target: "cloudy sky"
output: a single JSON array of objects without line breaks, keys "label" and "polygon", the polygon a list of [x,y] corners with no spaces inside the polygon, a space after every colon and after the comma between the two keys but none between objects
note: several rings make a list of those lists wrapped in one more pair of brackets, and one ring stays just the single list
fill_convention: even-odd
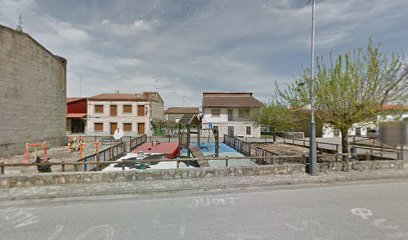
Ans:
[{"label": "cloudy sky", "polygon": [[[281,86],[294,80],[302,65],[309,66],[310,17],[311,9],[305,0],[121,0],[0,0],[0,24],[15,28],[20,13],[23,17],[23,29],[55,54],[65,57],[68,61],[67,87],[69,96],[82,96],[119,91],[125,93],[158,90],[162,96],[167,106],[200,106],[202,91],[252,91],[261,100],[266,101],[272,96],[275,82]],[[326,56],[330,51],[337,52],[366,46],[369,37],[382,43],[387,51],[408,49],[408,0],[317,0],[316,54]]]}]

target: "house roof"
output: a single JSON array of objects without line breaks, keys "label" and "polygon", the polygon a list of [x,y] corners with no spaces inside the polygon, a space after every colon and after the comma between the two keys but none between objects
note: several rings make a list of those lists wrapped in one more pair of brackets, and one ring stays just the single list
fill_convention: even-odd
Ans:
[{"label": "house roof", "polygon": [[384,110],[408,110],[408,105],[385,105],[381,108]]},{"label": "house roof", "polygon": [[165,110],[165,114],[188,114],[186,113],[198,114],[199,112],[199,108],[189,107],[170,107]]},{"label": "house roof", "polygon": [[193,114],[189,113],[188,114],[184,114],[178,122],[178,123],[183,125],[192,124],[199,124],[201,122],[200,119],[197,114]]},{"label": "house roof", "polygon": [[66,103],[76,102],[77,101],[86,99],[87,98],[73,97],[67,97],[66,99]]},{"label": "house roof", "polygon": [[89,98],[90,101],[148,101],[152,99],[157,93],[157,96],[161,99],[158,93],[156,92],[145,92],[141,93],[135,93],[131,94],[127,93],[119,93],[121,94],[113,93],[106,93],[97,95]]},{"label": "house roof", "polygon": [[259,107],[263,104],[252,96],[252,92],[203,92],[202,107]]}]

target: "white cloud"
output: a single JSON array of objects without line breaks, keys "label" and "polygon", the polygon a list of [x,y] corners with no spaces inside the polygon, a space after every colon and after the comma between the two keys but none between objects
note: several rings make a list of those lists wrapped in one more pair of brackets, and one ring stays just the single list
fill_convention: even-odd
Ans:
[{"label": "white cloud", "polygon": [[[254,91],[255,95],[266,101],[272,94],[275,82],[281,85],[293,80],[302,65],[309,65],[310,20],[310,5],[306,5],[306,1],[290,0],[265,0],[249,2],[244,0],[226,1],[174,0],[138,1],[124,0],[120,1],[86,4],[78,1],[77,6],[81,11],[70,11],[65,6],[70,4],[62,0],[51,1],[45,6],[32,0],[0,0],[4,3],[0,9],[0,23],[14,27],[17,21],[19,12],[23,13],[24,29],[51,51],[68,59],[68,96],[75,96],[79,94],[79,78],[82,78],[82,95],[93,95],[103,92],[112,92],[117,89],[123,92],[134,92],[158,89],[165,100],[167,106],[182,105],[182,97],[186,95],[186,106],[201,105],[201,92],[206,91]],[[403,30],[408,19],[404,11],[408,6],[408,2],[404,0],[385,1],[381,0],[322,0],[317,2],[316,49],[318,54],[327,55],[329,51],[337,51],[365,46],[369,37],[395,49],[407,46],[408,33]]]}]

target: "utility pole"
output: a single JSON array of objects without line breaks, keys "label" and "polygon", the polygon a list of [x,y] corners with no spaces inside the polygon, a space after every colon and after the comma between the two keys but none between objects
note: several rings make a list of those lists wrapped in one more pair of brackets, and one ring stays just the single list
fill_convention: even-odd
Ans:
[{"label": "utility pole", "polygon": [[309,149],[309,173],[313,176],[317,175],[317,171],[316,136],[315,124],[314,107],[315,109],[314,94],[315,79],[314,70],[314,65],[315,59],[314,54],[315,32],[315,0],[311,0],[312,10],[312,18],[311,41],[311,50],[310,57],[311,65],[310,98],[310,105],[311,111],[310,126]]}]

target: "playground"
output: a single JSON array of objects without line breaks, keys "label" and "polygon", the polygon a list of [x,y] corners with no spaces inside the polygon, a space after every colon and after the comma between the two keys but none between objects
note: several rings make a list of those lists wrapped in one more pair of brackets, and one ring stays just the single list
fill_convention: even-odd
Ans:
[{"label": "playground", "polygon": [[[0,163],[11,164],[43,163],[50,162],[74,162],[86,156],[93,154],[97,151],[103,151],[115,145],[116,141],[100,141],[96,138],[87,136],[77,136],[71,138],[71,143],[68,137],[66,146],[56,147],[50,146],[46,143],[25,143],[26,150],[24,154],[17,155],[9,157],[4,157],[0,158]],[[7,174],[37,173],[38,172],[58,172],[62,170],[57,166],[43,166],[43,168],[23,167],[7,167]],[[66,171],[70,171],[69,167],[67,167]]]}]

